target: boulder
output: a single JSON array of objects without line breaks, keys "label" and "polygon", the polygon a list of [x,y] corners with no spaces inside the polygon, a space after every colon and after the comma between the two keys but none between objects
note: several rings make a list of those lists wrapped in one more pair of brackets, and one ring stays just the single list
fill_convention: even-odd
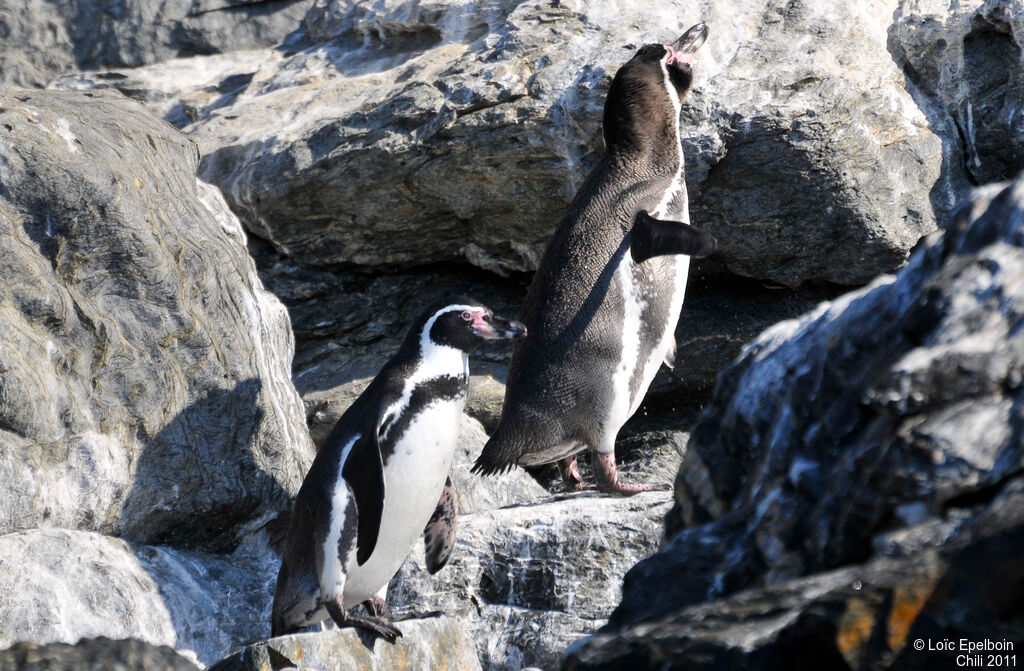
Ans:
[{"label": "boulder", "polygon": [[621,577],[636,561],[657,549],[661,535],[661,521],[668,507],[667,492],[651,492],[624,499],[588,493],[569,495],[537,503],[479,512],[459,518],[456,544],[449,564],[433,577],[426,572],[421,541],[391,583],[387,600],[399,614],[421,614],[437,610],[453,618],[470,634],[484,669],[518,671],[524,666],[554,667],[569,642],[598,628],[608,615],[608,607],[618,599]]},{"label": "boulder", "polygon": [[[75,70],[114,67],[133,67],[165,61],[177,57],[275,46],[285,42],[314,0],[280,0],[270,3],[259,0],[143,0],[101,4],[76,0],[6,0],[0,8],[0,33],[4,38],[0,53],[0,83],[24,86],[44,86],[55,77]],[[108,79],[115,82],[122,78],[114,72]]]},{"label": "boulder", "polygon": [[[624,580],[623,600],[609,619],[608,633],[649,622],[690,617],[683,609],[750,590],[770,601],[769,587],[839,568],[892,558],[910,558],[887,584],[899,588],[901,570],[912,584],[916,564],[935,563],[944,588],[927,597],[928,609],[901,614],[915,630],[1013,639],[1024,581],[1015,558],[1022,540],[1019,420],[1024,349],[1018,325],[1024,310],[1024,180],[977,189],[941,235],[933,236],[897,276],[887,276],[796,319],[772,326],[746,347],[737,362],[721,375],[713,397],[695,426],[675,484],[675,505],[665,521],[670,542],[658,553],[634,566]],[[892,655],[903,651],[903,638],[890,644]],[[802,596],[800,609],[818,613]]]},{"label": "boulder", "polygon": [[1024,68],[1021,61],[1021,52],[1024,16],[1018,3],[995,0],[958,0],[952,3],[939,0],[916,0],[899,3],[889,30],[891,54],[907,76],[908,90],[927,117],[931,128],[943,139],[943,175],[932,189],[932,202],[938,211],[948,211],[973,186],[1013,178],[1024,165],[1024,122],[1018,112],[1024,102]]},{"label": "boulder", "polygon": [[200,668],[168,647],[154,645],[135,639],[114,640],[102,637],[83,639],[74,645],[59,643],[40,645],[29,643],[19,643],[0,653],[0,671],[196,671]]},{"label": "boulder", "polygon": [[101,636],[116,639],[137,638],[150,644],[178,647],[172,618],[157,584],[140,563],[126,542],[91,532],[51,529],[4,534],[0,539],[0,650],[21,641],[43,644],[55,642],[76,643],[79,639]]},{"label": "boulder", "polygon": [[59,642],[72,644],[83,638],[137,639],[186,651],[202,664],[212,664],[245,643],[265,637],[269,632],[270,610],[279,559],[264,545],[251,543],[230,556],[152,546],[132,546],[124,541],[92,532],[50,529],[0,535],[0,650],[19,641],[40,645]]},{"label": "boulder", "polygon": [[202,176],[220,187],[249,230],[303,265],[343,264],[368,269],[416,266],[455,259],[501,273],[533,270],[565,207],[600,153],[603,98],[613,74],[641,43],[671,41],[699,19],[709,24],[712,35],[698,57],[694,90],[683,107],[683,137],[694,221],[719,237],[718,268],[791,286],[817,280],[856,285],[900,265],[919,238],[936,227],[927,193],[939,176],[943,147],[905,89],[905,78],[885,47],[896,1],[880,0],[837,7],[769,0],[695,3],[683,13],[664,3],[570,6],[551,0],[451,4],[431,1],[358,3],[330,0],[311,8],[300,29],[308,48],[244,52],[233,59],[220,55],[119,72],[120,81],[89,72],[57,84],[76,87],[114,86],[140,97],[196,139],[203,153]]},{"label": "boulder", "polygon": [[880,557],[861,564],[739,592],[721,600],[693,605],[618,632],[601,633],[570,647],[562,668],[566,671],[592,671],[631,668],[706,669],[770,670],[803,666],[840,671],[878,669],[934,669],[1011,663],[1021,639],[1019,623],[1021,598],[1024,594],[1024,573],[1014,559],[1024,548],[1024,484],[1017,480],[992,502],[977,520],[960,528],[957,539],[939,551],[931,543],[902,557]]},{"label": "boulder", "polygon": [[195,179],[198,155],[192,142],[116,92],[77,93],[0,90],[0,263],[5,279],[0,290],[0,472],[7,485],[0,493],[0,532],[43,527],[96,530],[137,541],[230,549],[244,533],[289,507],[313,455],[300,400],[289,377],[293,342],[285,308],[260,283],[241,227],[216,189]]},{"label": "boulder", "polygon": [[273,671],[284,668],[313,669],[332,669],[336,671],[480,671],[481,667],[474,650],[473,642],[462,627],[451,618],[440,617],[396,623],[403,634],[393,645],[351,628],[288,635],[254,643],[210,667],[210,671]]}]

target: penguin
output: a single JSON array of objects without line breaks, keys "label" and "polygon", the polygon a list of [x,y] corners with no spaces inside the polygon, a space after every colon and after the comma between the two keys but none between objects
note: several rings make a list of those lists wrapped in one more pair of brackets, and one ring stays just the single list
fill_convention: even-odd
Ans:
[{"label": "penguin", "polygon": [[[297,495],[286,538],[271,613],[271,636],[278,636],[330,618],[340,627],[360,627],[393,643],[401,635],[384,603],[386,588],[422,532],[425,537],[428,570],[433,574],[446,565],[454,544],[456,499],[449,474],[468,388],[468,355],[486,340],[516,338],[526,333],[523,324],[499,317],[475,300],[456,298],[429,306],[414,324],[396,354],[337,422],[317,455]],[[347,609],[365,602],[368,615],[355,614]]]},{"label": "penguin", "polygon": [[680,102],[692,83],[691,64],[708,31],[704,24],[697,24],[670,45],[645,44],[615,75],[606,98],[603,120],[605,152],[568,207],[532,281],[519,316],[529,333],[515,345],[507,379],[505,401],[499,423],[473,467],[474,472],[486,475],[505,471],[514,465],[531,466],[562,460],[562,474],[569,489],[583,487],[574,455],[587,448],[592,449],[598,490],[628,495],[662,486],[653,484],[623,484],[618,478],[613,449],[620,428],[638,407],[662,362],[671,365],[674,355],[674,332],[683,302],[690,257],[704,257],[714,252],[718,242],[708,233],[690,225],[679,126]]}]

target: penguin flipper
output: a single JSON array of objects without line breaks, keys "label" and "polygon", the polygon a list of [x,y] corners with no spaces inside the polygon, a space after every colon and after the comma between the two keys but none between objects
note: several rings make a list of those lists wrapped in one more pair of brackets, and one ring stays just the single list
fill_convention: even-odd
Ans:
[{"label": "penguin flipper", "polygon": [[664,365],[670,369],[674,371],[675,363],[676,341],[674,335],[672,337],[670,345],[663,360]]},{"label": "penguin flipper", "polygon": [[457,515],[455,491],[450,477],[448,476],[438,504],[424,530],[426,567],[429,574],[433,575],[446,565],[454,547]]},{"label": "penguin flipper", "polygon": [[698,258],[706,257],[717,249],[717,241],[711,234],[683,222],[656,219],[643,210],[635,216],[632,233],[631,254],[634,261],[640,263],[657,256],[684,254]]},{"label": "penguin flipper", "polygon": [[342,474],[354,495],[357,514],[357,563],[362,566],[373,553],[378,539],[384,503],[385,486],[382,457],[375,430],[361,437],[354,443],[342,469]]}]

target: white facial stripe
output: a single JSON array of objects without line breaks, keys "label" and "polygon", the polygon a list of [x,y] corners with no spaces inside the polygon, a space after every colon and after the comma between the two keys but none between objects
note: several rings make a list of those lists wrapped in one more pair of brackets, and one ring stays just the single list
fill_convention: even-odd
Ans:
[{"label": "white facial stripe", "polygon": [[[670,186],[666,191],[662,199],[652,213],[656,217],[668,217],[668,209],[675,198],[680,189],[683,189],[685,199],[685,185],[683,181],[684,159],[681,147],[681,142],[679,130],[679,115],[681,111],[681,101],[671,81],[668,69],[668,64],[675,52],[671,48],[667,48],[667,52],[660,62],[665,87],[674,112],[674,126],[675,144],[678,154],[678,167]],[[681,209],[685,216],[684,223],[689,223],[688,207],[685,202]]]},{"label": "white facial stripe", "polygon": [[[381,419],[382,426],[388,418],[394,419],[400,416],[408,406],[415,387],[421,383],[438,377],[463,375],[468,377],[468,357],[465,352],[454,347],[435,343],[430,337],[430,332],[438,319],[444,314],[450,312],[473,311],[482,310],[481,306],[461,305],[452,304],[440,309],[427,320],[420,334],[420,362],[411,376],[406,380],[401,397],[386,410]],[[396,422],[390,421],[380,438],[385,439]]]}]

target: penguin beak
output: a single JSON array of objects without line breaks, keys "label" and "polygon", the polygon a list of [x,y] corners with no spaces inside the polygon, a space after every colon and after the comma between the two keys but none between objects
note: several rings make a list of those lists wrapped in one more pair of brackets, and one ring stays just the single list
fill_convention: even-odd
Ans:
[{"label": "penguin beak", "polygon": [[525,335],[527,330],[523,324],[517,321],[513,321],[502,318],[496,315],[484,315],[473,323],[474,329],[479,336],[485,339],[514,339]]},{"label": "penguin beak", "polygon": [[702,46],[706,39],[708,34],[708,26],[702,22],[693,26],[689,29],[677,40],[667,47],[670,51],[669,64],[686,65],[691,65],[696,55],[697,50]]}]

